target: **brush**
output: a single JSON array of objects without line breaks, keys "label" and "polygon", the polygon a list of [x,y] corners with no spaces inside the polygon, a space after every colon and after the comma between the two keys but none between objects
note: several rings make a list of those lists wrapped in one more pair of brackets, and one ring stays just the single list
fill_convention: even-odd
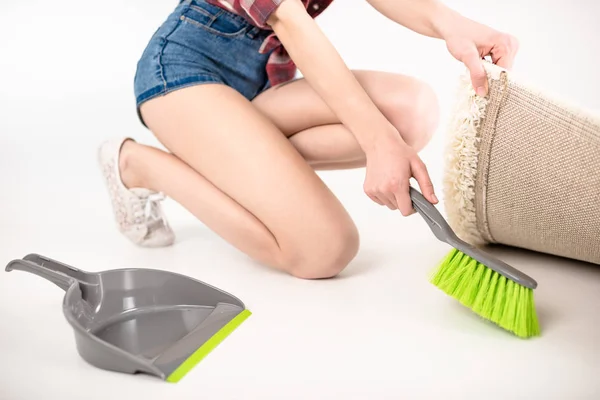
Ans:
[{"label": "brush", "polygon": [[437,239],[454,247],[432,275],[431,282],[448,295],[454,298],[480,316],[521,338],[528,338],[541,335],[536,311],[533,291],[538,286],[535,280],[518,270],[458,238],[441,214],[418,190],[410,186],[410,196],[415,209],[427,223]]}]

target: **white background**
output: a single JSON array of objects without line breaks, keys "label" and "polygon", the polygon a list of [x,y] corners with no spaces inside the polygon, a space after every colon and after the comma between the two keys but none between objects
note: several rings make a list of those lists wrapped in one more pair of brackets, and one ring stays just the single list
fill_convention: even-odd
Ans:
[{"label": "white background", "polygon": [[[29,1],[1,0],[0,11],[0,261],[4,263],[34,251],[90,271],[128,266],[163,268],[193,276],[237,295],[255,313],[176,386],[152,378],[106,372],[89,366],[77,355],[72,332],[61,312],[62,290],[37,277],[18,272],[0,274],[0,400],[48,399],[470,399],[600,399],[600,267],[510,249],[495,253],[538,279],[536,298],[544,336],[532,341],[521,341],[484,322],[427,283],[427,275],[449,248],[435,240],[419,217],[406,219],[372,203],[361,191],[364,170],[321,174],[354,216],[363,236],[361,253],[339,279],[319,282],[300,281],[254,265],[170,200],[165,207],[179,240],[172,248],[152,250],[136,248],[116,233],[106,193],[95,163],[96,146],[107,137],[128,134],[147,144],[155,141],[136,119],[132,86],[135,64],[148,39],[176,3],[168,0]],[[514,70],[528,82],[577,105],[600,113],[599,2],[592,0],[504,0],[450,0],[446,3],[473,18],[518,36],[522,46]],[[440,192],[445,126],[462,66],[452,59],[441,42],[419,36],[382,18],[362,0],[338,0],[318,20],[350,67],[388,70],[414,75],[430,83],[438,93],[444,118],[433,143],[422,153]]]}]

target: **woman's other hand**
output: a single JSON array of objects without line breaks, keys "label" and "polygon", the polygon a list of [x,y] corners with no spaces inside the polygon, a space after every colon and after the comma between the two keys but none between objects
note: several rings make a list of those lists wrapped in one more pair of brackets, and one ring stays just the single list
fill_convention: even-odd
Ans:
[{"label": "woman's other hand", "polygon": [[466,66],[470,73],[472,84],[478,95],[485,96],[488,90],[487,77],[482,62],[482,58],[490,56],[493,63],[506,69],[512,68],[514,60],[519,48],[518,40],[513,36],[495,30],[480,24],[473,24],[463,29],[457,29],[455,33],[449,34],[445,39],[447,47],[452,56],[461,62]]},{"label": "woman's other hand", "polygon": [[446,6],[440,0],[422,0],[418,1],[408,0],[367,0],[373,7],[390,19],[420,34],[444,40],[448,49],[452,55],[469,69],[473,86],[479,95],[486,96],[488,88],[486,74],[482,62],[483,57],[491,56],[492,62],[506,69],[511,69],[519,47],[517,39],[509,34],[503,33],[467,18]]}]

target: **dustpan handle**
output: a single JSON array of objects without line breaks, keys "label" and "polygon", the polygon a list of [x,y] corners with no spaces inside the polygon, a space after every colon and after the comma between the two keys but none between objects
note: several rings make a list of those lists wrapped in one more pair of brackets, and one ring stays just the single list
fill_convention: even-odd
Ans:
[{"label": "dustpan handle", "polygon": [[52,282],[62,289],[66,291],[69,287],[78,282],[76,278],[68,275],[60,271],[49,268],[42,264],[35,263],[35,262],[23,259],[17,259],[8,263],[5,270],[9,272],[14,270],[18,270],[31,273],[41,277]]},{"label": "dustpan handle", "polygon": [[91,274],[87,272],[66,264],[42,255],[34,253],[31,253],[22,258],[24,260],[29,261],[33,262],[33,263],[51,270],[56,271],[73,278],[81,283],[85,283],[89,282],[93,279]]}]

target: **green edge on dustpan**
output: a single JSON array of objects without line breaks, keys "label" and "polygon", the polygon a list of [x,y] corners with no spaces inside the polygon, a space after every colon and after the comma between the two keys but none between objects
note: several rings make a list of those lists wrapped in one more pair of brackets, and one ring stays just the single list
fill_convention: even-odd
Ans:
[{"label": "green edge on dustpan", "polygon": [[188,358],[172,373],[165,380],[171,383],[175,383],[182,379],[185,375],[205,357],[239,326],[252,314],[249,310],[243,310],[234,318],[222,328],[199,348]]}]

